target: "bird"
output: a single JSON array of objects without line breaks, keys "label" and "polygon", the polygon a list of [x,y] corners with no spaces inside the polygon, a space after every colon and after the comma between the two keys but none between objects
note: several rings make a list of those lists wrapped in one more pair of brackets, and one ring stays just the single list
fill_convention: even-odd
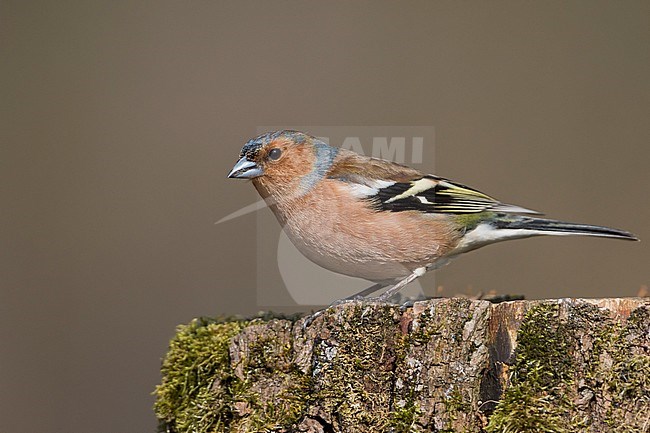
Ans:
[{"label": "bird", "polygon": [[265,133],[245,143],[227,178],[248,179],[268,205],[297,249],[311,261],[330,271],[371,281],[374,285],[348,299],[358,299],[389,286],[384,293],[371,299],[384,302],[408,284],[429,271],[439,268],[458,256],[496,242],[545,235],[580,235],[638,241],[632,233],[619,229],[540,218],[540,212],[504,203],[473,188],[436,175],[422,173],[414,168],[329,145],[319,138],[294,130],[279,130]]}]

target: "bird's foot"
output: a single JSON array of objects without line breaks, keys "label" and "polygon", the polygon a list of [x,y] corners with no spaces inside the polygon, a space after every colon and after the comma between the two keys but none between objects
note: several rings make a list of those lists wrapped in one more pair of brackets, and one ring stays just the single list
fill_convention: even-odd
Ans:
[{"label": "bird's foot", "polygon": [[[362,304],[366,305],[379,304],[394,305],[399,306],[400,312],[404,312],[406,309],[411,308],[415,303],[423,299],[416,299],[406,298],[398,293],[387,299],[382,298],[381,296],[373,297],[365,297],[361,295],[356,295],[335,301],[327,307],[317,311],[306,317],[302,325],[303,329],[305,329],[309,326],[319,317],[329,310],[341,305],[356,304]],[[365,316],[365,310],[362,317]]]},{"label": "bird's foot", "polygon": [[353,296],[335,301],[325,308],[317,311],[306,317],[302,325],[303,329],[305,329],[312,324],[314,320],[321,316],[327,311],[331,309],[340,305],[352,304],[356,303],[365,302],[366,298],[361,295],[353,295]]}]

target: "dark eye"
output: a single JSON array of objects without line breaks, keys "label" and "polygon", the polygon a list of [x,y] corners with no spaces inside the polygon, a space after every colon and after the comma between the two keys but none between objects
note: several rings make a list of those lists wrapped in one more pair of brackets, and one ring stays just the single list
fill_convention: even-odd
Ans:
[{"label": "dark eye", "polygon": [[274,148],[270,150],[268,156],[271,160],[275,160],[279,159],[282,153],[281,149],[277,148]]}]

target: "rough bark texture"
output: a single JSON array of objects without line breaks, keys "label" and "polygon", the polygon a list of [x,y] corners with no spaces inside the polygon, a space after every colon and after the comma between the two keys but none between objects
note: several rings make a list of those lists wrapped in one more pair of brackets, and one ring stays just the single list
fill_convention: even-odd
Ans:
[{"label": "rough bark texture", "polygon": [[585,300],[521,301],[499,303],[455,298],[424,301],[407,308],[382,304],[353,303],[331,308],[307,325],[304,319],[264,317],[253,319],[196,320],[180,328],[163,363],[163,379],[157,390],[156,410],[161,431],[178,432],[512,432],[650,432],[650,298]]}]

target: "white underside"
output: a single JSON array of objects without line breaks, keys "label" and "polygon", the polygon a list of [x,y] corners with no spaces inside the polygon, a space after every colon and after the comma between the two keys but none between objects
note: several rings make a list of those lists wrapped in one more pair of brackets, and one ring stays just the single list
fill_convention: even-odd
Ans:
[{"label": "white underside", "polygon": [[458,246],[453,251],[452,255],[456,255],[464,252],[473,250],[492,243],[514,239],[518,239],[542,235],[555,235],[559,236],[576,234],[575,233],[522,229],[510,229],[496,228],[490,224],[486,223],[481,223],[473,230],[465,234]]}]

